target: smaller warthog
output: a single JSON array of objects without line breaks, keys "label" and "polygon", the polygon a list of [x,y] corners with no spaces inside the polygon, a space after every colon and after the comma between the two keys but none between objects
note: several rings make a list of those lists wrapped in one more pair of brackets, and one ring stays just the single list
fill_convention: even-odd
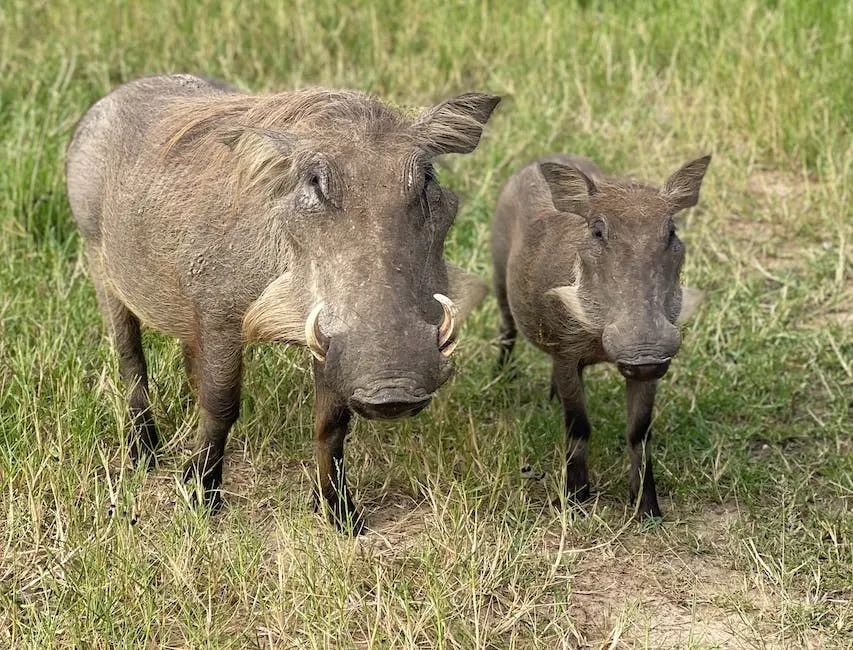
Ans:
[{"label": "smaller warthog", "polygon": [[678,284],[685,248],[676,233],[675,214],[696,204],[710,155],[690,162],[673,174],[660,189],[629,180],[604,176],[595,164],[585,159],[558,155],[535,161],[510,178],[502,192],[497,207],[492,239],[496,293],[502,317],[500,365],[507,363],[519,329],[533,343],[553,358],[552,390],[562,402],[567,434],[566,496],[577,503],[590,497],[586,452],[590,430],[581,375],[585,366],[606,361],[615,364],[626,380],[628,405],[627,437],[631,464],[630,497],[640,516],[661,516],[652,473],[650,427],[657,382],[666,372],[682,341],[677,325],[691,316],[702,294]]}]

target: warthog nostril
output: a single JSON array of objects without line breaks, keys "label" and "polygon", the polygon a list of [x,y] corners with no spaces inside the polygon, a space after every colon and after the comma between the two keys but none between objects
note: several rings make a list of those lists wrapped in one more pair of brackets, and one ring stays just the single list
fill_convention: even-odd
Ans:
[{"label": "warthog nostril", "polygon": [[617,360],[616,364],[621,374],[627,378],[642,381],[649,381],[661,378],[667,371],[671,362],[671,358],[659,359],[661,360],[643,359],[640,363],[621,361]]},{"label": "warthog nostril", "polygon": [[307,345],[311,353],[322,364],[325,360],[329,345],[329,340],[322,332],[319,327],[318,320],[320,314],[324,306],[324,302],[319,302],[312,310],[306,320],[305,327],[305,336]]}]

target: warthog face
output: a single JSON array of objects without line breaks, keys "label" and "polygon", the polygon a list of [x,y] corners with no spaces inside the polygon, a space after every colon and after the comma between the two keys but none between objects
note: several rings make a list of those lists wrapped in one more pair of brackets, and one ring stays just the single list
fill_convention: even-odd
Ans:
[{"label": "warthog face", "polygon": [[442,304],[433,296],[448,294],[448,278],[443,256],[444,240],[456,214],[456,196],[439,185],[429,159],[421,153],[401,147],[390,157],[387,150],[360,156],[342,155],[336,161],[326,160],[308,174],[293,203],[312,223],[306,230],[313,239],[303,243],[307,258],[316,260],[317,302],[306,323],[306,338],[330,385],[359,413],[366,417],[394,417],[416,413],[427,405],[433,393],[450,375],[449,355],[456,335],[447,318],[445,341],[440,341],[439,328],[445,320]]},{"label": "warthog face", "polygon": [[591,178],[575,167],[551,162],[541,163],[540,169],[550,189],[555,207],[560,211],[573,213],[584,218],[587,226],[574,261],[574,284],[552,290],[568,307],[572,315],[585,329],[600,336],[604,352],[626,378],[652,381],[664,375],[682,342],[676,323],[689,317],[700,299],[699,293],[678,284],[685,253],[683,244],[677,236],[674,215],[681,210],[695,205],[710,156],[705,156],[686,165],[673,174],[660,190],[634,183]]},{"label": "warthog face", "polygon": [[[298,340],[307,344],[328,387],[353,410],[368,418],[390,418],[414,414],[426,406],[437,389],[451,374],[449,356],[456,344],[457,304],[466,302],[464,287],[453,285],[464,276],[443,261],[444,240],[457,212],[456,195],[440,185],[431,160],[444,153],[468,153],[477,146],[482,129],[500,98],[470,93],[440,104],[414,121],[405,122],[390,114],[379,114],[366,130],[362,124],[348,132],[315,130],[306,136],[259,130],[239,134],[244,146],[276,151],[289,162],[272,208],[290,259],[285,273],[271,284],[247,314],[245,322],[249,338]],[[294,318],[303,326],[294,334]]]}]

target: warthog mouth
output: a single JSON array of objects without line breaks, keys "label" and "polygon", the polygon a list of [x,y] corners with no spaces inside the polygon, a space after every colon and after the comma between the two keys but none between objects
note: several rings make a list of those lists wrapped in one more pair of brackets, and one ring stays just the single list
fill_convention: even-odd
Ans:
[{"label": "warthog mouth", "polygon": [[671,363],[671,357],[659,359],[648,357],[627,360],[617,360],[616,365],[621,374],[628,379],[640,381],[651,381],[659,379],[665,375]]},{"label": "warthog mouth", "polygon": [[372,390],[356,389],[349,401],[349,405],[356,413],[368,419],[393,419],[415,415],[425,408],[434,396],[422,389],[409,389],[398,386],[392,385],[377,388]]}]

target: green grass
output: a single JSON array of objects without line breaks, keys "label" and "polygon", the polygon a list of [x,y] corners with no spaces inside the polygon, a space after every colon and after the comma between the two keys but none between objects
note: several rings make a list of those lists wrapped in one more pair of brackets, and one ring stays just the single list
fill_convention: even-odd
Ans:
[{"label": "green grass", "polygon": [[[37,3],[7,0],[0,7],[0,641],[3,647],[361,647],[529,648],[578,647],[853,647],[853,449],[850,407],[853,381],[851,251],[853,4],[780,1],[510,3],[381,2],[348,9],[327,0],[291,3]],[[188,508],[178,472],[192,442],[195,414],[185,398],[178,345],[152,332],[146,335],[156,414],[165,442],[160,469],[149,475],[127,469],[123,395],[64,193],[63,151],[75,123],[90,104],[122,80],[164,71],[202,72],[262,92],[315,84],[361,88],[403,105],[423,105],[475,88],[507,96],[476,153],[448,160],[441,178],[464,198],[447,246],[449,259],[489,276],[488,232],[492,209],[503,180],[528,159],[551,150],[590,156],[606,169],[660,181],[686,159],[709,150],[714,156],[700,205],[684,219],[687,283],[704,289],[708,296],[660,393],[656,422],[656,470],[666,522],[653,528],[634,522],[625,503],[624,394],[614,371],[597,368],[587,382],[593,427],[591,467],[599,497],[584,517],[548,505],[559,491],[562,433],[558,408],[547,400],[548,361],[528,344],[519,348],[520,379],[494,378],[496,308],[492,297],[468,320],[455,377],[425,414],[402,423],[357,423],[347,454],[351,478],[375,532],[355,541],[338,536],[311,509],[310,378],[306,353],[259,346],[247,361],[242,417],[232,433],[225,476],[228,509],[210,520]],[[546,478],[522,478],[525,462]]]}]

